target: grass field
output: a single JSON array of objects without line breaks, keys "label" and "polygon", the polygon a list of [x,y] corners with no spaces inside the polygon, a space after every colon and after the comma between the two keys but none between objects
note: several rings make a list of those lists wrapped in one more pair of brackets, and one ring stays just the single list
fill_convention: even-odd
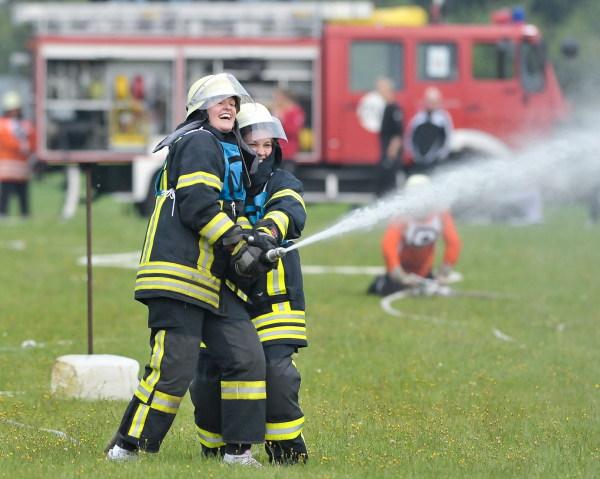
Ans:
[{"label": "grass field", "polygon": [[[50,371],[58,355],[86,352],[86,271],[75,262],[85,251],[85,209],[69,222],[59,222],[61,176],[51,175],[33,185],[33,217],[26,221],[6,220],[0,223],[0,477],[85,478],[125,477],[282,478],[412,477],[419,478],[535,478],[600,477],[600,274],[600,227],[585,228],[585,210],[573,205],[549,210],[544,225],[517,228],[458,224],[465,248],[458,268],[466,278],[456,289],[493,291],[507,296],[502,299],[488,300],[462,297],[405,299],[395,306],[405,312],[437,320],[392,318],[381,310],[378,299],[364,294],[370,276],[307,275],[305,279],[311,345],[296,357],[303,376],[302,404],[307,418],[305,433],[311,460],[305,467],[242,470],[201,459],[193,427],[191,403],[186,399],[159,455],[146,456],[135,464],[107,464],[101,450],[116,428],[125,406],[125,402],[63,400],[50,396]],[[133,300],[134,270],[98,267],[94,269],[95,352],[129,356],[144,365],[148,356],[145,308]],[[94,252],[100,254],[139,250],[146,224],[127,206],[102,197],[94,205]],[[379,231],[346,236],[300,250],[305,265],[380,265]],[[348,209],[340,205],[310,205],[307,235],[331,223]],[[43,429],[62,430],[78,444],[63,439]],[[39,347],[23,349],[21,343],[34,338]],[[257,448],[259,459],[266,463],[266,455]]]}]

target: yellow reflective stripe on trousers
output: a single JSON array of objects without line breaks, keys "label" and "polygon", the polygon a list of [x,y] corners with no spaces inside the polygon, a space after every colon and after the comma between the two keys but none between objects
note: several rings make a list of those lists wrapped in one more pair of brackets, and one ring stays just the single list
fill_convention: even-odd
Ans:
[{"label": "yellow reflective stripe on trousers", "polygon": [[141,256],[140,263],[143,263],[148,261],[152,252],[152,248],[160,214],[163,205],[167,198],[167,196],[161,196],[156,199],[155,206],[154,210],[149,221],[145,239],[144,248]]},{"label": "yellow reflective stripe on trousers", "polygon": [[143,404],[139,404],[134,415],[133,419],[132,424],[127,434],[131,436],[139,439],[143,430],[145,423],[150,407]]},{"label": "yellow reflective stripe on trousers", "polygon": [[276,225],[280,233],[281,237],[286,237],[289,225],[289,219],[288,215],[280,211],[270,211],[265,215],[264,219],[268,219],[273,221]]},{"label": "yellow reflective stripe on trousers", "polygon": [[267,274],[266,283],[267,281],[267,294],[270,296],[281,294],[286,294],[285,273],[282,260],[279,260],[276,269],[270,270]]},{"label": "yellow reflective stripe on trousers", "polygon": [[166,330],[159,330],[154,337],[154,344],[149,364],[151,372],[148,376],[140,381],[138,388],[133,394],[146,404],[154,388],[159,381],[161,372],[160,367],[164,354],[164,343],[166,334]]},{"label": "yellow reflective stripe on trousers", "polygon": [[150,405],[151,408],[157,410],[167,413],[172,414],[176,414],[183,398],[175,396],[156,390],[153,397],[152,402]]},{"label": "yellow reflective stripe on trousers", "polygon": [[304,210],[306,210],[305,204],[303,199],[301,195],[297,192],[291,189],[284,189],[279,191],[278,191],[270,197],[266,204],[267,205],[274,200],[282,197],[289,196],[293,198],[301,204]]},{"label": "yellow reflective stripe on trousers", "polygon": [[208,304],[218,309],[219,298],[218,294],[198,286],[171,278],[159,277],[146,277],[144,278],[138,278],[136,282],[135,291],[152,290],[160,290],[171,291],[191,297]]},{"label": "yellow reflective stripe on trousers", "polygon": [[306,324],[304,311],[292,310],[281,312],[272,312],[258,316],[252,319],[253,324],[258,328],[272,324],[275,324],[283,322],[288,323],[295,323],[300,325],[304,325]]},{"label": "yellow reflective stripe on trousers", "polygon": [[196,429],[197,435],[201,444],[208,448],[217,448],[225,445],[222,435],[218,433],[214,433],[201,428],[196,425]]},{"label": "yellow reflective stripe on trousers", "polygon": [[257,400],[266,399],[266,381],[221,381],[221,400]]},{"label": "yellow reflective stripe on trousers", "polygon": [[291,440],[301,435],[305,419],[306,418],[302,417],[293,421],[278,423],[266,423],[266,430],[265,439],[273,441],[282,440]]},{"label": "yellow reflective stripe on trousers", "polygon": [[234,226],[233,221],[223,212],[219,212],[200,230],[200,234],[206,238],[211,245],[215,243],[224,233]]},{"label": "yellow reflective stripe on trousers", "polygon": [[204,184],[215,189],[220,192],[222,190],[223,184],[219,177],[213,174],[207,172],[201,171],[179,176],[177,184],[176,189],[187,187],[198,184]]},{"label": "yellow reflective stripe on trousers", "polygon": [[269,328],[259,331],[258,332],[259,338],[261,342],[272,340],[281,339],[290,339],[307,340],[306,327],[286,326],[282,326],[278,327]]}]

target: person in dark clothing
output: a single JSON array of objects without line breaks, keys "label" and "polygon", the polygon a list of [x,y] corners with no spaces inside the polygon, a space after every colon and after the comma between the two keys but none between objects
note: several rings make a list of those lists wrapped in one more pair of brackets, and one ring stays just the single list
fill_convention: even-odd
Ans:
[{"label": "person in dark clothing", "polygon": [[107,448],[107,460],[135,460],[138,450],[157,453],[174,419],[180,404],[191,383],[199,354],[199,345],[203,340],[211,349],[215,362],[222,372],[219,400],[225,446],[223,462],[242,465],[261,466],[251,455],[251,444],[264,442],[266,397],[265,362],[261,344],[236,287],[226,279],[230,266],[248,277],[261,274],[267,269],[260,261],[261,249],[249,246],[236,220],[244,205],[246,181],[253,166],[254,154],[248,151],[245,156],[237,131],[236,115],[241,103],[252,99],[232,75],[222,73],[202,78],[192,85],[188,94],[186,121],[160,143],[154,151],[168,146],[169,152],[157,182],[157,193],[154,211],[149,221],[136,279],[135,298],[147,305],[152,353],[144,375],[123,417],[117,433]]},{"label": "person in dark clothing", "polygon": [[442,108],[442,96],[438,88],[430,87],[425,90],[424,99],[424,108],[418,112],[409,122],[407,136],[407,148],[410,161],[406,168],[407,174],[428,174],[437,165],[447,159],[450,152],[450,143],[453,127],[452,120],[447,111]]},{"label": "person in dark clothing", "polygon": [[[278,464],[293,464],[306,462],[308,455],[303,435],[304,415],[299,405],[300,375],[291,357],[298,349],[307,346],[304,297],[300,258],[297,250],[293,250],[277,261],[272,270],[245,285],[250,301],[248,308],[264,350],[267,372],[266,450],[271,462]],[[282,169],[282,154],[277,141],[287,139],[280,122],[262,104],[243,104],[238,117],[243,138],[256,153],[261,163],[252,177],[252,185],[248,191],[244,216],[238,218],[238,223],[254,236],[266,236],[275,241],[275,245],[288,245],[289,241],[299,237],[305,223],[306,213],[302,195],[302,184],[291,172]],[[212,358],[212,350],[209,345],[201,357],[190,391],[195,408],[195,418],[198,435],[204,456],[217,455],[224,443],[221,432],[218,397],[221,372]]]},{"label": "person in dark clothing", "polygon": [[391,80],[387,78],[380,78],[377,83],[377,92],[385,99],[385,107],[383,113],[379,135],[380,149],[380,157],[378,165],[376,194],[381,197],[386,193],[396,188],[396,177],[401,163],[402,147],[402,140],[404,129],[404,115],[403,111],[396,101],[394,88]]}]

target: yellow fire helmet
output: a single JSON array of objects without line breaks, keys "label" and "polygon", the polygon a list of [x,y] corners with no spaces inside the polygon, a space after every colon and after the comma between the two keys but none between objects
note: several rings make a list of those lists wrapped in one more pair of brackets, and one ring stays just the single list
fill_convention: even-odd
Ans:
[{"label": "yellow fire helmet", "polygon": [[203,77],[193,83],[188,92],[186,108],[187,113],[187,117],[196,110],[205,110],[225,99],[231,97],[236,98],[237,112],[241,104],[254,101],[245,89],[234,76],[228,73],[220,73]]},{"label": "yellow fire helmet", "polygon": [[255,141],[263,139],[274,138],[287,141],[287,137],[279,119],[271,115],[268,109],[261,103],[253,102],[255,103],[245,103],[241,105],[237,118],[241,134],[245,141]]},{"label": "yellow fire helmet", "polygon": [[20,95],[15,91],[9,91],[4,94],[2,100],[2,107],[5,112],[7,111],[16,110],[22,108],[22,100]]}]

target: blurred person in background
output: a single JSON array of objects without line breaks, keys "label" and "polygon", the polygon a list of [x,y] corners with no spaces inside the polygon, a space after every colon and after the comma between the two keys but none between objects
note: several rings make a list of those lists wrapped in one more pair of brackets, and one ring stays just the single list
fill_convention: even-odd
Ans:
[{"label": "blurred person in background", "polygon": [[263,249],[247,242],[240,226],[236,224],[238,214],[243,211],[248,174],[257,166],[254,153],[244,150],[237,127],[236,116],[241,103],[252,101],[247,92],[231,74],[221,73],[200,78],[189,89],[186,107],[186,120],[156,147],[155,152],[167,146],[169,151],[157,181],[156,202],[148,227],[136,278],[135,299],[147,305],[151,355],[140,383],[124,414],[117,433],[106,449],[107,459],[118,461],[136,459],[138,450],[153,453],[158,452],[193,378],[202,340],[207,344],[221,372],[219,406],[222,416],[222,434],[225,445],[223,463],[247,466],[261,466],[251,454],[251,444],[264,444],[266,404],[265,364],[264,351],[236,286],[226,280],[229,268],[249,277],[259,276],[271,268],[262,262]]},{"label": "blurred person in background", "polygon": [[445,161],[449,157],[451,136],[453,131],[453,123],[450,115],[442,106],[442,95],[439,89],[435,87],[429,87],[424,91],[423,108],[417,112],[410,121],[407,128],[406,143],[408,162],[405,166],[407,174],[429,173],[437,165]]},{"label": "blurred person in background", "polygon": [[385,102],[379,134],[380,148],[380,156],[378,166],[376,194],[382,196],[389,191],[396,189],[396,177],[401,165],[402,145],[402,141],[404,129],[404,112],[395,99],[395,90],[392,81],[388,78],[381,78],[377,81],[376,90],[381,96]]},{"label": "blurred person in background", "polygon": [[[305,463],[308,457],[303,435],[304,415],[299,403],[300,376],[292,358],[299,348],[307,346],[303,282],[298,250],[293,250],[278,260],[274,269],[252,281],[247,280],[244,288],[250,299],[248,308],[264,350],[267,370],[266,378],[267,396],[265,447],[271,463],[278,464]],[[266,238],[277,245],[289,245],[289,241],[300,237],[306,218],[302,184],[291,172],[281,169],[282,155],[279,142],[287,140],[280,121],[272,115],[263,104],[249,103],[241,106],[238,116],[240,131],[245,142],[255,151],[260,162],[256,171],[251,174],[252,183],[247,192],[244,214],[237,222],[253,236]],[[215,456],[220,453],[224,444],[221,431],[221,416],[219,402],[221,372],[213,360],[210,346],[203,349],[190,391],[195,408],[195,418],[198,435],[204,456]]]},{"label": "blurred person in background", "polygon": [[301,106],[296,101],[291,92],[278,88],[273,91],[273,113],[281,122],[284,130],[287,136],[287,142],[281,144],[281,147],[284,160],[284,166],[292,172],[295,168],[296,156],[299,150],[299,135],[305,123],[305,113]]},{"label": "blurred person in background", "polygon": [[32,157],[34,149],[34,132],[32,124],[28,121],[23,119],[22,112],[22,100],[20,95],[13,90],[4,94],[2,101],[3,115],[0,119],[0,217],[8,214],[11,196],[16,196],[19,202],[21,215],[26,218],[30,214],[28,185],[32,174]]},{"label": "blurred person in background", "polygon": [[[397,218],[390,222],[384,234],[382,241],[382,251],[386,266],[386,274],[376,277],[368,289],[369,293],[384,296],[400,290],[418,286],[427,279],[434,279],[442,283],[448,282],[452,274],[461,250],[461,241],[455,226],[453,218],[449,210],[440,212],[427,212],[423,215]],[[431,184],[429,179],[426,175],[417,174],[409,177],[405,185],[405,189],[408,194],[418,194],[419,190],[426,188]],[[441,238],[445,244],[445,249],[441,266],[434,272],[435,251],[436,245]]]}]

